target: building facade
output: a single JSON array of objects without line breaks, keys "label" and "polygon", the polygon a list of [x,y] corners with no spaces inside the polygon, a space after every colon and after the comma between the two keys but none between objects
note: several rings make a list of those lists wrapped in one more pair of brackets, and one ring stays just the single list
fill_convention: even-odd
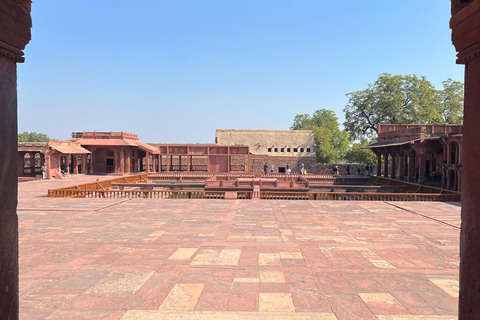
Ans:
[{"label": "building facade", "polygon": [[400,124],[380,124],[378,130],[378,142],[366,147],[372,150],[377,156],[377,174],[383,173],[383,176],[423,184],[430,180],[438,179],[443,189],[461,191],[462,172],[463,126],[457,125]]},{"label": "building facade", "polygon": [[248,146],[252,155],[250,162],[251,171],[255,172],[262,171],[265,163],[270,167],[273,163],[274,173],[285,173],[288,164],[293,172],[300,172],[302,162],[307,172],[313,172],[316,165],[316,150],[314,138],[314,134],[312,130],[264,130],[242,129],[217,129],[215,140],[216,144],[221,146],[230,145],[239,145]]}]

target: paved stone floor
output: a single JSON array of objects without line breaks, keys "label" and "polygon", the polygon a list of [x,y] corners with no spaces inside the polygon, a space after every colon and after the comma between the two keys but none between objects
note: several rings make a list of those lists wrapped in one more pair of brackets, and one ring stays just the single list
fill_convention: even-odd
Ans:
[{"label": "paved stone floor", "polygon": [[260,320],[315,319],[364,320],[457,319],[458,282],[460,205],[455,203],[296,201],[222,200],[86,199],[46,199],[46,189],[92,181],[98,177],[87,176],[60,180],[19,183],[20,285],[21,319],[170,319],[209,319]]}]

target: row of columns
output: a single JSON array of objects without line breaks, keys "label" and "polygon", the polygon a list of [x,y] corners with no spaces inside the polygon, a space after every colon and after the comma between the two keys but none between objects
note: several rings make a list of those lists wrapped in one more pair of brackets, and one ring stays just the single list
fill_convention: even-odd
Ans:
[{"label": "row of columns", "polygon": [[[442,167],[442,189],[450,189],[458,191],[461,191],[462,161],[461,157],[462,153],[462,145],[461,141],[451,141],[447,139],[441,141],[444,148],[443,158],[444,160],[444,164]],[[455,156],[452,160],[452,153]]]},{"label": "row of columns", "polygon": [[[161,166],[163,162],[163,157],[165,157],[166,163],[166,172],[175,171],[173,168],[173,156],[178,156],[178,161],[179,171],[181,171],[182,162],[182,155],[177,155],[168,154],[166,155],[159,155],[158,160],[158,171],[161,172],[162,170]],[[186,172],[193,172],[193,161],[194,155],[188,155],[183,155],[183,157],[187,157],[187,168]],[[249,162],[250,164],[250,154],[244,156],[244,171],[248,173],[250,170]],[[232,154],[222,155],[227,158],[227,168],[228,168],[227,172],[231,172],[231,160]],[[209,168],[209,161],[210,155],[201,155],[206,157],[206,161],[207,171],[209,171],[208,166]],[[211,155],[214,156],[222,156],[220,155]]]},{"label": "row of columns", "polygon": [[[419,154],[414,149],[396,151],[394,148],[383,148],[374,150],[377,156],[377,176],[382,176],[382,162],[383,164],[383,176],[387,178],[397,179],[397,157],[399,162],[398,167],[398,179],[419,183],[424,182],[425,174],[425,161],[423,152]],[[418,155],[419,161],[418,170],[416,170],[417,156]],[[389,157],[391,159],[391,163],[389,166]]]}]

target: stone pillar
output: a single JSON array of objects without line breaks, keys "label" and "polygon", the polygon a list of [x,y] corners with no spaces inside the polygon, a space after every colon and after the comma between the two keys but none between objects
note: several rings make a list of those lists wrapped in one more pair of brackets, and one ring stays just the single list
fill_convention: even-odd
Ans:
[{"label": "stone pillar", "polygon": [[138,149],[136,149],[134,150],[133,161],[133,170],[134,172],[138,172]]},{"label": "stone pillar", "polygon": [[442,189],[446,189],[446,172],[445,167],[443,167],[441,168],[442,172],[441,170],[442,177],[440,178],[442,178],[441,182],[442,186]]},{"label": "stone pillar", "polygon": [[386,150],[383,155],[384,157],[384,177],[388,178],[388,153]]},{"label": "stone pillar", "polygon": [[423,153],[422,152],[419,156],[419,175],[417,183],[421,184],[425,182],[426,164],[425,158],[425,154]]},{"label": "stone pillar", "polygon": [[36,153],[33,152],[29,153],[30,157],[30,167],[31,171],[30,174],[34,176],[35,176],[35,154]]},{"label": "stone pillar", "polygon": [[412,151],[409,156],[408,167],[408,181],[410,182],[415,181],[415,153]]},{"label": "stone pillar", "polygon": [[382,159],[380,151],[378,151],[376,155],[377,155],[377,176],[381,176],[381,166],[382,160],[380,159]]},{"label": "stone pillar", "polygon": [[90,155],[90,174],[93,174],[94,172],[94,165],[95,161],[94,152],[93,150]]},{"label": "stone pillar", "polygon": [[145,164],[146,170],[145,168],[146,173],[150,173],[150,153],[148,152],[146,152],[145,159]]},{"label": "stone pillar", "polygon": [[48,169],[47,174],[47,178],[49,179],[53,177],[54,177],[55,173],[55,169],[52,169],[51,160],[51,156],[48,152],[45,156],[45,164]]},{"label": "stone pillar", "polygon": [[396,154],[394,150],[391,154],[391,177],[392,179],[396,179]]},{"label": "stone pillar", "polygon": [[125,164],[125,171],[126,173],[130,173],[131,171],[131,151],[130,149],[126,149],[127,157],[126,155]]},{"label": "stone pillar", "polygon": [[405,172],[406,160],[406,156],[403,152],[399,154],[399,180],[405,180]]},{"label": "stone pillar", "polygon": [[24,174],[24,158],[25,154],[22,152],[18,152],[17,155],[17,175],[20,176]]},{"label": "stone pillar", "polygon": [[478,163],[480,156],[480,148],[478,148],[478,142],[480,138],[480,130],[478,125],[480,121],[480,34],[477,28],[480,17],[480,1],[473,1],[452,17],[451,24],[453,31],[453,41],[459,54],[459,58],[457,62],[466,64],[465,71],[465,84],[463,138],[463,170],[464,176],[462,180],[462,203],[460,245],[460,277],[459,320],[476,319],[480,313],[480,221],[480,199],[478,195],[480,191],[480,167]]},{"label": "stone pillar", "polygon": [[45,155],[42,153],[40,153],[40,167],[45,164]]},{"label": "stone pillar", "polygon": [[3,0],[0,6],[0,144],[0,167],[2,171],[0,178],[0,218],[0,318],[5,319],[18,319],[19,315],[18,258],[18,218],[16,213],[17,199],[17,154],[18,150],[17,143],[17,62],[24,62],[22,51],[30,39],[30,31],[31,23],[30,14],[31,0]]},{"label": "stone pillar", "polygon": [[77,175],[78,173],[78,155],[74,154],[72,155],[71,155],[73,159],[71,160],[73,160],[73,164],[74,168],[73,173]]},{"label": "stone pillar", "polygon": [[82,154],[81,157],[81,170],[82,174],[86,174],[87,172],[87,154]]},{"label": "stone pillar", "polygon": [[119,158],[120,164],[120,174],[122,174],[122,176],[125,172],[125,150],[123,147],[120,151],[120,160]]},{"label": "stone pillar", "polygon": [[[0,308],[2,317],[6,319],[18,319],[19,298],[18,281],[18,220],[16,212],[17,198],[17,160],[14,155],[17,154],[17,103],[16,80],[16,65],[15,61],[4,56],[0,51],[0,147],[2,151],[0,153],[0,167],[4,169],[0,178],[0,184],[3,186],[0,189],[0,221],[0,257],[1,261],[0,280]],[[0,43],[0,50],[3,46]]]},{"label": "stone pillar", "polygon": [[66,158],[65,165],[67,169],[68,174],[72,173],[70,171],[70,164],[71,160],[70,159],[70,155],[68,154],[64,157]]}]

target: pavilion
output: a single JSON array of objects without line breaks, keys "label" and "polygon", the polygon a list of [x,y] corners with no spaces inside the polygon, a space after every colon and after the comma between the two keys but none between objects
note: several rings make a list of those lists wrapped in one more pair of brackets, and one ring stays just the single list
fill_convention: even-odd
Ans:
[{"label": "pavilion", "polygon": [[[365,147],[372,150],[377,156],[377,174],[381,176],[382,168],[382,154],[383,156],[383,173],[386,177],[424,184],[429,177],[433,177],[435,173],[440,173],[442,188],[461,192],[462,166],[463,126],[459,125],[406,124],[380,124],[378,130],[378,142]],[[389,167],[389,156],[391,161]]]}]

